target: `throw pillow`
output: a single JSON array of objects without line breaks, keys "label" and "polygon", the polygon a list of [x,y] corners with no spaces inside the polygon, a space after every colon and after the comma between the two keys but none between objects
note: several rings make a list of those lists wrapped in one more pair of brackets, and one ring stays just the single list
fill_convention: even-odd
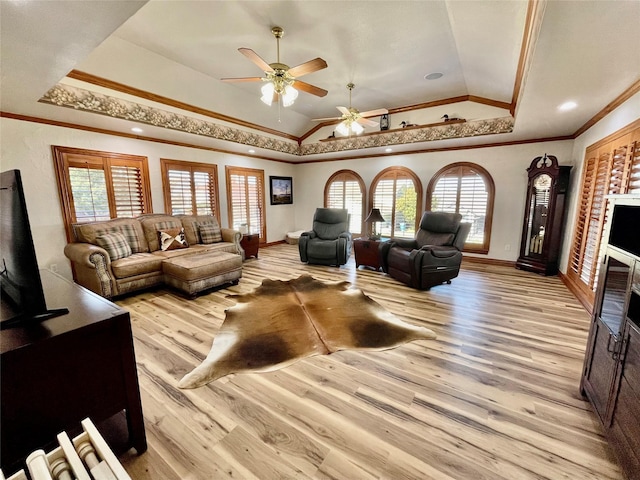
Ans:
[{"label": "throw pillow", "polygon": [[186,240],[185,234],[183,228],[174,228],[166,230],[158,230],[158,236],[159,244],[162,251],[165,251],[177,249],[186,248],[189,246]]},{"label": "throw pillow", "polygon": [[206,244],[210,244],[220,242],[222,241],[222,237],[220,228],[218,225],[211,223],[206,224],[199,224],[198,229],[201,241],[201,243]]},{"label": "throw pillow", "polygon": [[96,243],[101,247],[106,250],[109,255],[111,261],[113,261],[130,256],[132,254],[132,250],[123,234],[116,232],[100,235],[96,237]]}]

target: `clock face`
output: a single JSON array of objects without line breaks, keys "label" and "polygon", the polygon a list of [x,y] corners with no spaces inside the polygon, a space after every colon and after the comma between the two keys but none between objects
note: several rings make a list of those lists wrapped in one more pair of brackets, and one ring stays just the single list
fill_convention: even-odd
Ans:
[{"label": "clock face", "polygon": [[552,180],[550,176],[546,174],[543,174],[539,176],[534,180],[534,187],[538,190],[549,190],[551,186]]}]

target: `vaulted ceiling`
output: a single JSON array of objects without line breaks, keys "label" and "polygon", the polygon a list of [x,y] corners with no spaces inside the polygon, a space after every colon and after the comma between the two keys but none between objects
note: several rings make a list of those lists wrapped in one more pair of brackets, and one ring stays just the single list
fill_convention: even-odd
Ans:
[{"label": "vaulted ceiling", "polygon": [[[1,108],[3,115],[86,127],[293,162],[327,158],[404,152],[453,146],[507,142],[571,136],[621,94],[637,88],[640,80],[640,2],[483,0],[361,1],[63,1],[8,0],[0,2],[2,53]],[[264,76],[258,67],[237,51],[241,47],[251,48],[268,63],[277,61],[276,42],[270,29],[277,24],[286,30],[280,44],[280,62],[293,66],[321,56],[329,67],[305,76],[303,81],[329,91],[324,98],[301,92],[292,107],[267,106],[259,100],[261,83],[224,83],[220,78]],[[390,113],[390,130],[383,134],[369,127],[360,138],[328,140],[336,125],[312,121],[316,118],[340,116],[336,106],[349,106],[348,82],[353,82],[352,105],[362,111],[386,107]],[[441,124],[443,114],[467,120],[463,123]],[[573,100],[577,108],[561,112],[557,106]],[[403,120],[418,127],[400,129]],[[436,80],[425,79],[431,73],[443,74]],[[144,132],[135,134],[130,129],[137,126]]]}]

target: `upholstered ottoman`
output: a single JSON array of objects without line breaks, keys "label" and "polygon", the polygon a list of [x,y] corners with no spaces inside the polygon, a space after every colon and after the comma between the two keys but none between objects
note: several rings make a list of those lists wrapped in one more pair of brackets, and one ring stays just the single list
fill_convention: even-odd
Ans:
[{"label": "upholstered ottoman", "polygon": [[242,275],[242,259],[241,255],[224,252],[209,252],[200,254],[185,255],[165,260],[162,263],[165,283],[174,287],[191,296],[195,295],[209,288],[228,283],[236,283]]}]

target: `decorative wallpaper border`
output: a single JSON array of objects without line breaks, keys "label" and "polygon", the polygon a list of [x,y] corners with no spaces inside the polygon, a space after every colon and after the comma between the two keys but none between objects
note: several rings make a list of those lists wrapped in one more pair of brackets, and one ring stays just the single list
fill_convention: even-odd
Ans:
[{"label": "decorative wallpaper border", "polygon": [[199,119],[189,117],[133,102],[62,84],[58,84],[47,92],[39,101],[45,103],[99,114],[213,138],[298,156],[311,155],[394,145],[513,132],[514,122],[513,117],[507,117],[431,127],[415,128],[403,131],[395,131],[368,136],[346,138],[300,145],[295,142],[280,140],[270,137]]}]

